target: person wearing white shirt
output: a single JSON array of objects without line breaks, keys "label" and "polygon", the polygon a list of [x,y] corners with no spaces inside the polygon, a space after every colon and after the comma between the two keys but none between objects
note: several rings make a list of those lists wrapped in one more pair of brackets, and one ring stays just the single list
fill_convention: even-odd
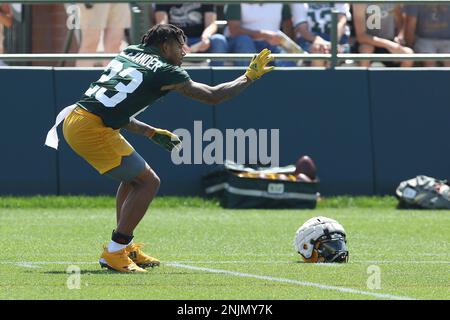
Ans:
[{"label": "person wearing white shirt", "polygon": [[[224,7],[224,14],[228,24],[225,33],[228,39],[229,49],[231,53],[255,53],[267,47],[273,53],[286,53],[280,46],[282,38],[278,33],[282,25],[291,21],[290,6],[276,3],[269,3],[267,4],[231,4]],[[275,61],[275,66],[295,66],[297,63],[290,61]],[[247,65],[246,61],[236,61],[234,65]]]}]

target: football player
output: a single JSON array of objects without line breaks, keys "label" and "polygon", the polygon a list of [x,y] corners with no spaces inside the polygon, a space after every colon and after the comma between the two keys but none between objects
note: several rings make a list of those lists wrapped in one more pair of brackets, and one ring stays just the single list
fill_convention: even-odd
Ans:
[{"label": "football player", "polygon": [[104,248],[99,262],[101,266],[122,272],[146,272],[145,267],[159,266],[160,261],[142,252],[142,245],[133,243],[133,233],[156,194],[160,184],[159,177],[139,154],[125,139],[120,133],[121,129],[147,137],[169,151],[180,146],[180,141],[176,135],[164,129],[156,128],[135,119],[136,115],[143,111],[158,99],[171,91],[177,91],[186,96],[208,104],[215,105],[238,95],[253,82],[274,68],[266,65],[274,59],[269,50],[265,49],[253,58],[245,74],[230,82],[212,86],[193,81],[185,70],[180,67],[185,53],[183,47],[187,39],[182,30],[173,24],[155,25],[144,35],[140,44],[127,47],[110,62],[99,79],[91,84],[89,88],[78,102],[62,110],[57,117],[55,125],[47,135],[46,145],[57,149],[58,141],[56,128],[64,119],[63,132],[66,141],[75,152],[89,163],[101,174],[120,181],[116,197],[117,227],[113,230],[110,244]]}]

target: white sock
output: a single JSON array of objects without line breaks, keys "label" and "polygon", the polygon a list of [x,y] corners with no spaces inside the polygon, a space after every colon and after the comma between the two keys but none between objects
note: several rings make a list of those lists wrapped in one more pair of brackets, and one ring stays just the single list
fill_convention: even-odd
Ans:
[{"label": "white sock", "polygon": [[128,245],[132,243],[132,241],[128,244],[127,245],[121,244],[118,243],[111,240],[111,241],[108,246],[108,248],[107,248],[109,253],[115,252],[123,249],[128,246]]}]

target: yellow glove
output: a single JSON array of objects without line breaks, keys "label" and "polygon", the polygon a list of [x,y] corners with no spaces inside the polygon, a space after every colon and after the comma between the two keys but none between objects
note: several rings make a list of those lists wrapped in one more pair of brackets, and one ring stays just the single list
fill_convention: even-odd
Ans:
[{"label": "yellow glove", "polygon": [[180,151],[180,147],[181,141],[178,137],[178,136],[174,134],[167,130],[156,128],[154,128],[154,131],[149,137],[152,141],[166,149],[166,150],[170,152],[174,148],[175,148]]},{"label": "yellow glove", "polygon": [[271,51],[266,48],[259,53],[259,54],[254,56],[249,66],[246,71],[245,76],[251,80],[253,81],[260,78],[263,75],[268,72],[272,71],[274,68],[273,66],[269,67],[265,67],[269,62],[274,60],[274,56],[270,56],[271,52]]}]

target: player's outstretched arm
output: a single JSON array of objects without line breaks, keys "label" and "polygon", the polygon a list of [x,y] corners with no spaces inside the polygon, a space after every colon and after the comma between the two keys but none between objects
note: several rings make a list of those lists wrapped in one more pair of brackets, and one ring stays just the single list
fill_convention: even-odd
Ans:
[{"label": "player's outstretched arm", "polygon": [[185,96],[202,102],[207,104],[214,105],[219,104],[238,95],[253,82],[243,75],[236,79],[232,81],[224,83],[218,85],[213,87],[202,83],[195,82],[191,80],[185,82],[174,88],[174,90],[179,92]]},{"label": "player's outstretched arm", "polygon": [[186,96],[211,105],[219,104],[238,95],[254,81],[258,79],[267,72],[272,71],[275,67],[266,67],[269,62],[274,60],[273,56],[270,56],[271,51],[267,49],[263,49],[258,55],[255,55],[245,73],[245,74],[232,81],[213,86],[208,85],[190,80],[176,85],[165,86],[160,89],[163,90],[175,90]]}]

